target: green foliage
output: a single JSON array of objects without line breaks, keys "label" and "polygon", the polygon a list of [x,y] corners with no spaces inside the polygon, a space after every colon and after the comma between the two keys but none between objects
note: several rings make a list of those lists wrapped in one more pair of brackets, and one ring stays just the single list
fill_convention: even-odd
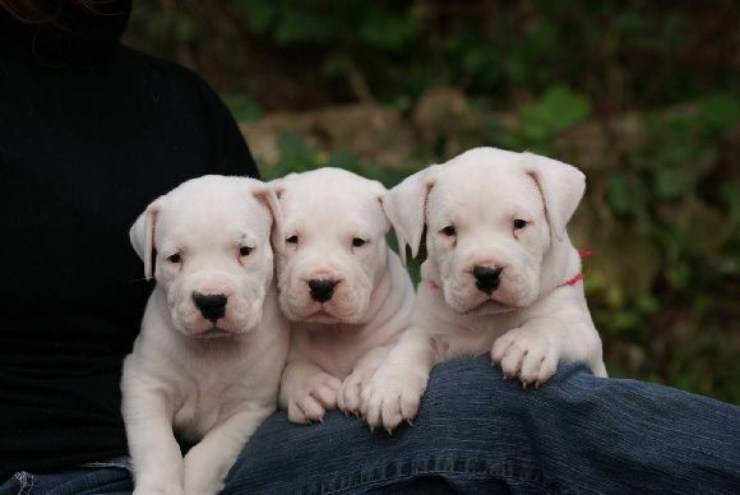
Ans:
[{"label": "green foliage", "polygon": [[[740,23],[737,4],[674,3],[670,8],[658,3],[614,0],[449,2],[444,0],[308,2],[297,0],[231,0],[227,2],[180,1],[186,9],[174,9],[169,2],[137,0],[128,41],[144,49],[194,67],[226,96],[227,104],[240,122],[253,122],[270,110],[294,110],[361,100],[379,102],[399,110],[410,131],[406,134],[408,155],[401,166],[366,159],[341,141],[315,147],[301,133],[284,132],[277,138],[278,160],[262,167],[266,179],[329,165],[344,167],[393,186],[422,163],[444,159],[468,146],[490,144],[516,150],[529,149],[584,167],[589,189],[571,227],[580,243],[594,249],[594,256],[586,261],[586,288],[593,316],[603,336],[608,366],[612,374],[653,380],[740,403],[740,216],[740,74],[733,66]],[[451,86],[464,93],[467,110],[427,124],[419,121],[418,110],[424,97],[440,86]],[[378,139],[378,149],[390,145]]]},{"label": "green foliage", "polygon": [[262,116],[262,112],[258,103],[253,97],[243,94],[230,94],[222,96],[224,101],[234,117],[239,122],[252,122],[257,120]]},{"label": "green foliage", "polygon": [[574,92],[563,86],[558,85],[548,89],[538,101],[532,105],[525,108],[520,114],[518,132],[508,134],[500,139],[505,147],[516,149],[528,148],[546,154],[551,152],[551,145],[556,137],[562,132],[585,120],[590,115],[590,103],[584,95]]}]

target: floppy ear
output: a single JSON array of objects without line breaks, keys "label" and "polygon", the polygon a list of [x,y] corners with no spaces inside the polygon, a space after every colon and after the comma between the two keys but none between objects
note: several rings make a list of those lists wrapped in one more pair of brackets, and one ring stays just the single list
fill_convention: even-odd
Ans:
[{"label": "floppy ear", "polygon": [[382,201],[384,210],[394,228],[398,240],[400,255],[404,265],[406,261],[406,246],[410,246],[412,258],[416,257],[420,246],[425,222],[425,212],[427,196],[434,184],[439,170],[439,165],[432,165],[408,177],[385,194]]},{"label": "floppy ear", "polygon": [[367,179],[366,181],[373,196],[377,197],[378,205],[381,208],[383,220],[383,232],[387,235],[391,227],[391,224],[387,214],[384,209],[384,198],[388,192],[387,188],[380,182],[376,180]]},{"label": "floppy ear", "polygon": [[526,170],[536,181],[544,200],[546,215],[550,227],[552,238],[561,242],[565,234],[566,226],[583,196],[585,189],[585,175],[575,167],[557,160],[530,153],[524,152],[525,165]]},{"label": "floppy ear", "polygon": [[141,213],[131,228],[129,232],[130,241],[134,249],[144,263],[145,279],[150,280],[153,275],[154,239],[157,217],[164,202],[164,196],[161,196],[149,204],[143,213]]},{"label": "floppy ear", "polygon": [[255,198],[266,206],[270,212],[272,217],[271,236],[271,241],[273,248],[276,252],[282,251],[285,243],[283,225],[283,218],[276,192],[270,185],[265,184],[259,186],[251,191]]},{"label": "floppy ear", "polygon": [[272,189],[278,199],[280,198],[284,191],[286,182],[299,174],[293,172],[284,176],[272,180],[267,183]]}]

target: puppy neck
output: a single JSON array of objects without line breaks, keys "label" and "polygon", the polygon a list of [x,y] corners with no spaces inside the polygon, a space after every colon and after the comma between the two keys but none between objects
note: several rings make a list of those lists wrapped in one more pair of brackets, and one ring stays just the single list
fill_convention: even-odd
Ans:
[{"label": "puppy neck", "polygon": [[560,241],[554,240],[544,256],[540,278],[540,294],[543,295],[560,286],[566,281],[581,271],[581,260],[577,250],[573,246],[567,232]]}]

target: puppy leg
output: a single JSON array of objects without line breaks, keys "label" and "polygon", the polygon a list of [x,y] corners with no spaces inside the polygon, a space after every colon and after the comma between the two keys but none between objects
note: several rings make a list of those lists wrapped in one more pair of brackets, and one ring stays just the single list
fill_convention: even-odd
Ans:
[{"label": "puppy leg", "polygon": [[245,410],[236,413],[222,423],[216,426],[207,433],[200,442],[190,449],[184,458],[184,495],[215,495],[223,489],[226,476],[233,465],[239,453],[249,438],[266,417],[272,413],[274,408],[264,407],[254,410]]},{"label": "puppy leg", "polygon": [[361,392],[371,378],[382,363],[389,351],[389,346],[381,346],[372,349],[365,354],[357,363],[352,372],[343,382],[337,397],[337,407],[346,413],[360,413]]},{"label": "puppy leg", "polygon": [[179,495],[183,493],[183,460],[180,448],[174,436],[170,409],[163,394],[156,390],[137,387],[140,383],[124,379],[123,392],[123,413],[135,478],[135,495]]},{"label": "puppy leg", "polygon": [[540,385],[548,380],[555,372],[560,359],[560,351],[562,328],[563,324],[558,320],[551,318],[542,318],[528,321],[520,327],[508,331],[495,341],[491,352],[492,361],[496,364],[500,365],[505,376],[511,378],[519,378],[525,387],[529,384]]},{"label": "puppy leg", "polygon": [[553,375],[561,362],[584,361],[597,376],[606,376],[606,370],[603,364],[601,340],[587,313],[573,310],[560,312],[548,317],[535,318],[524,323],[521,327],[510,330],[496,340],[491,353],[493,362],[500,365],[506,376],[519,378],[525,386],[529,384],[541,385]]},{"label": "puppy leg", "polygon": [[381,426],[390,432],[404,420],[410,421],[416,416],[419,404],[426,387],[429,373],[434,363],[434,355],[429,334],[415,327],[411,327],[402,335],[397,343],[391,350],[386,359],[370,380],[361,393],[361,412],[372,429]]},{"label": "puppy leg", "polygon": [[287,410],[290,421],[303,424],[314,421],[321,421],[326,411],[336,408],[337,394],[341,386],[341,380],[328,374],[312,363],[299,359],[288,363],[284,371],[281,384],[280,401],[281,406]]}]

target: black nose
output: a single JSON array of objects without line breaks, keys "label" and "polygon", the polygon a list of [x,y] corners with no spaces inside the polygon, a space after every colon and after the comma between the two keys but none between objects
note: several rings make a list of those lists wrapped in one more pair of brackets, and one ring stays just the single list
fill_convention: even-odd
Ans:
[{"label": "black nose", "polygon": [[310,290],[310,294],[313,299],[319,302],[325,302],[331,299],[337,282],[329,279],[310,279],[308,283]]},{"label": "black nose", "polygon": [[476,287],[487,294],[490,294],[498,288],[500,281],[500,274],[503,268],[493,268],[486,266],[475,266],[473,269],[473,274],[476,279]]},{"label": "black nose", "polygon": [[195,292],[191,295],[195,305],[206,319],[214,322],[225,315],[225,307],[227,303],[227,297],[223,294],[203,294]]}]

